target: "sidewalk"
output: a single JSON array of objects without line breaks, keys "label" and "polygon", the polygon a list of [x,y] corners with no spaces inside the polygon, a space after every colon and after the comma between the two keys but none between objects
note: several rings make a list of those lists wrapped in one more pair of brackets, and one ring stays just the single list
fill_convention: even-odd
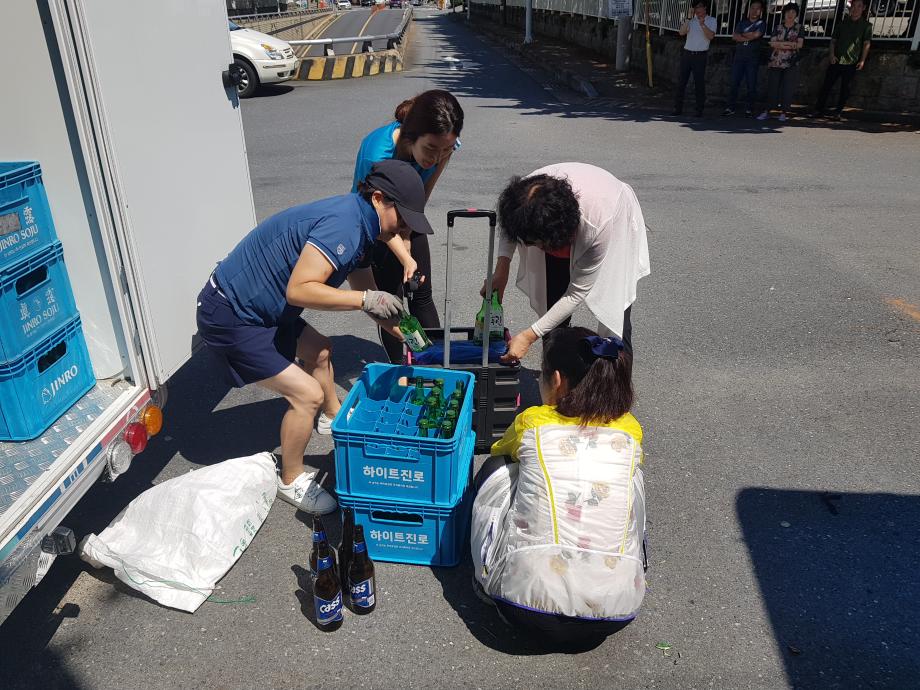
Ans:
[{"label": "sidewalk", "polygon": [[[553,81],[573,91],[583,100],[594,102],[601,100],[621,109],[642,111],[648,115],[671,118],[674,96],[669,77],[660,84],[657,79],[654,87],[648,88],[645,72],[617,72],[613,63],[604,56],[578,46],[540,35],[535,35],[533,44],[523,45],[523,30],[513,26],[504,26],[473,19],[472,28],[510,51],[529,67],[541,70]],[[851,127],[857,123],[870,123],[885,129],[920,129],[920,116],[849,109],[845,113],[845,121],[813,120],[805,118],[806,106],[793,106],[793,113],[786,125],[806,124],[831,128]],[[723,103],[709,102],[704,120],[719,120],[748,123],[756,120],[738,115],[729,117],[720,116]],[[455,14],[455,20],[462,21],[465,15]]]}]

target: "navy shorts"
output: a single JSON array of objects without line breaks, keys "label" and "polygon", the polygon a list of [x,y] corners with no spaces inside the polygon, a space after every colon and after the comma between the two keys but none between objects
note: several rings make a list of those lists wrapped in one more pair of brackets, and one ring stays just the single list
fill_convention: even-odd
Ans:
[{"label": "navy shorts", "polygon": [[298,340],[306,324],[302,318],[296,317],[286,320],[277,327],[256,326],[242,321],[236,314],[227,299],[209,280],[199,294],[197,301],[197,322],[199,334],[210,350],[220,360],[228,384],[239,387],[275,376],[295,361]]}]

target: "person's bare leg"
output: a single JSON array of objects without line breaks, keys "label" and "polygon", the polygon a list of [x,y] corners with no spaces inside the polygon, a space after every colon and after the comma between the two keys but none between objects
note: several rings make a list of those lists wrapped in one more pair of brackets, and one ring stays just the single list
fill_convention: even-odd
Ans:
[{"label": "person's bare leg", "polygon": [[297,356],[301,360],[304,370],[317,381],[324,394],[322,409],[329,418],[335,417],[341,406],[335,386],[331,354],[332,346],[331,341],[307,324],[298,340],[297,349]]},{"label": "person's bare leg", "polygon": [[314,419],[323,401],[323,391],[318,382],[297,365],[292,364],[276,376],[259,382],[260,385],[282,395],[289,402],[289,407],[282,419],[280,432],[281,452],[282,458],[281,479],[284,484],[289,485],[303,472],[303,459],[305,450],[313,430]]}]

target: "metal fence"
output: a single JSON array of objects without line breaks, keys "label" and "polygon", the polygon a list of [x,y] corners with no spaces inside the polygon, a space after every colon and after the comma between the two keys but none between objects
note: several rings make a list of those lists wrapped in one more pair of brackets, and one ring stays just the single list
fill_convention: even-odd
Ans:
[{"label": "metal fence", "polygon": [[[920,0],[869,0],[868,18],[873,27],[873,41],[911,41],[914,51],[920,38],[918,23]],[[800,7],[799,21],[803,26],[806,38],[817,39],[829,39],[836,25],[848,11],[849,0],[805,0],[797,3]],[[648,24],[662,32],[679,30],[682,21],[689,16],[691,0],[636,0],[635,22],[644,26],[648,15]],[[711,0],[709,13],[717,19],[717,36],[728,37],[732,35],[735,25],[746,13],[749,0]],[[775,26],[782,21],[782,8],[787,0],[766,0],[765,16],[769,36]]]},{"label": "metal fence", "polygon": [[[920,49],[920,0],[869,0],[869,20],[873,27],[873,41],[891,41],[910,42],[912,51]],[[829,39],[834,28],[848,10],[850,0],[801,0],[799,21],[804,26],[806,38]],[[634,24],[645,25],[647,4],[649,24],[661,33],[678,30],[683,20],[689,16],[691,0],[634,0]],[[613,4],[620,4],[614,0],[533,0],[533,9],[593,17],[601,19],[613,16]],[[746,14],[748,0],[710,0],[710,14],[717,18],[717,36],[730,37],[739,19]],[[781,20],[781,9],[787,0],[764,0],[768,35]],[[474,4],[514,7],[524,7],[525,0],[472,0]]]}]

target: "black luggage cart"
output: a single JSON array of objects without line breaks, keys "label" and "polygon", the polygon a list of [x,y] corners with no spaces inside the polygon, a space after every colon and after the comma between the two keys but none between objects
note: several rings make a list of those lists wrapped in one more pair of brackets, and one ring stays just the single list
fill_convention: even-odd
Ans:
[{"label": "black luggage cart", "polygon": [[[484,336],[481,362],[456,364],[450,361],[450,341],[455,340],[473,340],[474,329],[465,327],[451,327],[451,285],[452,233],[456,218],[487,218],[489,222],[489,241],[486,294],[491,296],[494,260],[496,225],[496,214],[494,210],[472,209],[450,210],[447,215],[447,246],[444,321],[444,329],[425,329],[432,341],[444,340],[444,367],[473,373],[476,378],[474,394],[475,408],[473,418],[473,428],[476,433],[476,453],[487,453],[493,442],[499,440],[515,418],[520,402],[519,374],[521,367],[520,363],[506,364],[489,362],[489,348],[488,325]],[[484,324],[491,324],[491,300],[486,307]]]}]

